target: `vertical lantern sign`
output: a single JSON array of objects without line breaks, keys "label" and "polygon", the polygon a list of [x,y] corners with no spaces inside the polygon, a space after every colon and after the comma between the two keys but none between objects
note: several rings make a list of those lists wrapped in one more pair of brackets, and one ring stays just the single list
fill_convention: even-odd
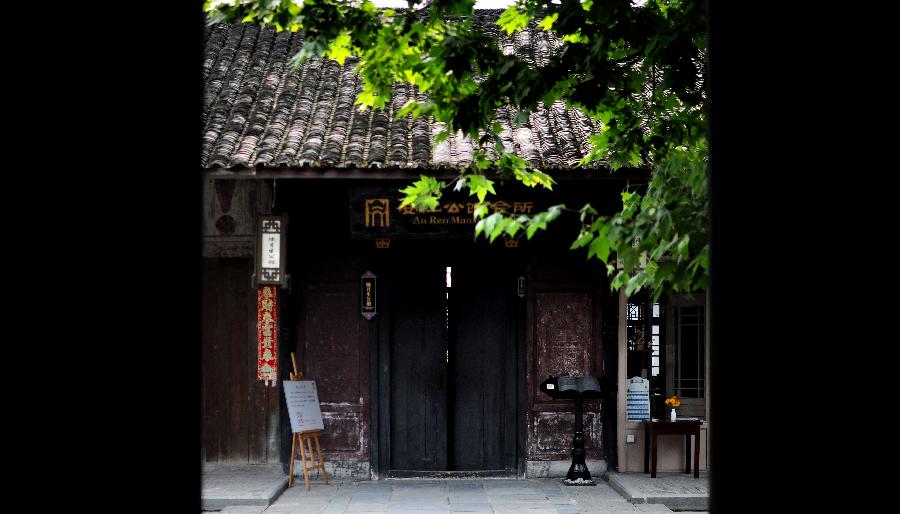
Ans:
[{"label": "vertical lantern sign", "polygon": [[279,324],[278,296],[280,287],[285,287],[287,283],[285,251],[286,247],[286,218],[282,216],[260,216],[257,227],[255,279],[257,288],[257,352],[258,356],[257,371],[257,379],[274,388],[277,384]]},{"label": "vertical lantern sign", "polygon": [[285,235],[286,219],[282,216],[260,216],[257,241],[257,256],[256,277],[259,285],[277,285],[281,287],[286,287],[285,258],[285,247],[286,239]]},{"label": "vertical lantern sign", "polygon": [[366,271],[361,277],[361,295],[360,299],[361,303],[361,315],[369,321],[377,314],[376,301],[376,276],[370,271]]}]

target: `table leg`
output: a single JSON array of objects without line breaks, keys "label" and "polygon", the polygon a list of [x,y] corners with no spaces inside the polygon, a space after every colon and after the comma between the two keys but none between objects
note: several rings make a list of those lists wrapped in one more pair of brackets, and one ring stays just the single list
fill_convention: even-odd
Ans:
[{"label": "table leg", "polygon": [[657,466],[657,435],[654,430],[651,433],[651,447],[650,451],[651,455],[651,465],[650,474],[651,478],[656,478]]},{"label": "table leg", "polygon": [[692,435],[689,433],[685,435],[685,446],[686,444],[685,453],[685,473],[690,474],[691,472],[691,439]]},{"label": "table leg", "polygon": [[700,448],[699,431],[695,433],[695,437],[694,460],[694,478],[699,478],[699,452]]}]

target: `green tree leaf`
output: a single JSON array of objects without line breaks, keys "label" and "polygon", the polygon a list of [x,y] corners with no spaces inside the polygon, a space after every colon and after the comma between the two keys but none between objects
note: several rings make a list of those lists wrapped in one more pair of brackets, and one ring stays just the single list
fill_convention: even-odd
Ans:
[{"label": "green tree leaf", "polygon": [[493,186],[494,182],[481,175],[471,174],[465,176],[468,181],[468,186],[470,191],[470,195],[477,195],[479,202],[484,202],[487,194],[489,193],[496,194]]},{"label": "green tree leaf", "polygon": [[559,14],[560,13],[556,12],[543,18],[538,25],[542,30],[549,31],[551,30],[553,25],[558,18]]},{"label": "green tree leaf", "polygon": [[508,8],[502,13],[497,22],[497,25],[507,32],[507,34],[511,34],[526,27],[531,18],[526,12],[520,12],[518,5],[513,5]]},{"label": "green tree leaf", "polygon": [[[548,171],[514,153],[504,124],[520,127],[529,121],[529,115],[559,100],[585,114],[599,131],[587,137],[579,162],[617,170],[637,167],[650,174],[649,182],[625,186],[619,207],[598,197],[575,212],[567,229],[579,234],[570,247],[604,263],[613,289],[624,287],[628,295],[649,287],[656,298],[662,291],[700,291],[708,285],[708,200],[705,73],[705,3],[698,0],[650,0],[638,5],[565,0],[559,4],[518,0],[500,15],[496,24],[508,35],[524,29],[536,18],[538,30],[551,30],[565,41],[563,47],[537,60],[506,53],[474,21],[474,0],[436,0],[427,4],[428,14],[377,8],[371,1],[319,0],[226,0],[203,2],[208,24],[243,20],[291,31],[304,30],[301,48],[289,61],[295,67],[310,57],[326,57],[342,63],[352,62],[363,83],[355,102],[362,111],[389,107],[395,83],[403,81],[428,94],[426,102],[414,97],[392,115],[433,118],[440,128],[435,141],[438,145],[460,131],[478,143],[471,165],[454,182],[454,189],[476,197],[476,234],[492,241],[504,234],[513,238],[524,231],[529,239],[568,210],[562,207],[528,215],[489,214],[488,195],[495,195],[494,181],[485,176],[496,169],[499,183],[513,180],[554,193],[555,181]],[[401,207],[437,208],[445,183],[424,176],[402,190]],[[614,256],[625,264],[621,271],[609,262]],[[580,120],[552,120],[562,126]]]}]

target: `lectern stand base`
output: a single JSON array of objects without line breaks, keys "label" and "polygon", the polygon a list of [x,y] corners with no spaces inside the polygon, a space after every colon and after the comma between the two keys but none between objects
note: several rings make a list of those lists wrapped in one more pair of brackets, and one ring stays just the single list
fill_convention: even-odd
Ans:
[{"label": "lectern stand base", "polygon": [[587,480],[580,478],[574,480],[566,479],[562,480],[564,484],[570,486],[596,486],[596,483],[592,480]]},{"label": "lectern stand base", "polygon": [[563,483],[570,486],[592,486],[596,485],[587,467],[584,463],[584,454],[583,449],[576,449],[572,464]]}]

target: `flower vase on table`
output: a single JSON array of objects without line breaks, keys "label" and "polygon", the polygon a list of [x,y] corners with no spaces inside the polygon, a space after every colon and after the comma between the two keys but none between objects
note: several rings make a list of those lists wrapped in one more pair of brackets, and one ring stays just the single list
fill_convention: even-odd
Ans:
[{"label": "flower vase on table", "polygon": [[673,396],[665,400],[665,404],[671,406],[670,419],[672,422],[676,421],[676,412],[675,408],[681,405],[680,399],[676,396]]}]

